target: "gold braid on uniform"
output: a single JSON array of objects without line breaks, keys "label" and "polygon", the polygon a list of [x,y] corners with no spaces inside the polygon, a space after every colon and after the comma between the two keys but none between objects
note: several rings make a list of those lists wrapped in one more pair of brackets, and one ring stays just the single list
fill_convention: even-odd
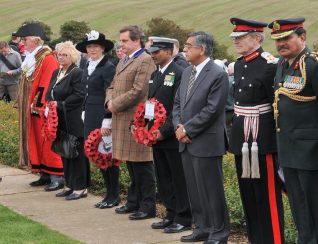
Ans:
[{"label": "gold braid on uniform", "polygon": [[301,74],[304,79],[304,84],[301,89],[290,89],[283,87],[281,87],[275,91],[275,97],[273,105],[274,111],[274,115],[276,122],[279,115],[278,107],[279,95],[284,95],[288,97],[293,100],[301,102],[308,102],[316,100],[316,96],[306,96],[296,95],[299,93],[303,90],[305,86],[307,81],[306,72],[306,68],[305,59],[307,58],[311,58],[318,62],[318,53],[312,52],[311,53],[307,53],[305,54],[301,57],[299,62]]},{"label": "gold braid on uniform", "polygon": [[[39,50],[39,51],[35,56],[36,61],[35,66],[36,67],[34,71],[34,74],[38,66],[40,65],[40,68],[42,67],[44,58],[48,55],[52,53],[52,51],[51,49],[47,47],[43,47],[43,48]],[[37,72],[37,74],[31,75],[28,78],[26,74],[28,70],[22,70],[22,75],[26,80],[28,82],[33,82],[40,73],[40,71]],[[40,70],[42,69],[38,69]]]}]

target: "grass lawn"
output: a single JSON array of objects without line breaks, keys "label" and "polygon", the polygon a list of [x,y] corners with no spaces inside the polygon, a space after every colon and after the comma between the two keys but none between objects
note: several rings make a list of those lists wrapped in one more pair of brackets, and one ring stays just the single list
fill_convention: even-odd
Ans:
[{"label": "grass lawn", "polygon": [[[14,1],[8,0],[1,0],[0,17],[0,22],[4,24],[0,27],[0,40],[7,40],[10,36],[12,32],[17,30],[21,23],[28,19],[38,19],[51,26],[53,33],[52,39],[56,39],[59,35],[60,25],[69,20],[86,21],[92,28],[105,33],[107,37],[114,39],[118,39],[118,30],[125,25],[130,24],[137,24],[146,28],[146,22],[154,17],[161,17],[175,21],[180,26],[188,29],[209,31],[213,33],[217,41],[230,47],[229,54],[235,54],[232,42],[229,35],[233,28],[229,20],[232,17],[239,17],[249,19],[253,19],[266,22],[270,22],[277,18],[306,17],[305,27],[308,31],[308,38],[307,42],[310,47],[317,42],[318,30],[318,19],[317,15],[318,1],[314,0],[290,0],[286,1],[272,0],[261,1],[249,0],[239,0],[235,1],[231,0],[177,0],[173,1],[169,0],[163,0],[159,1],[151,0],[130,0],[126,1],[118,0],[92,0],[88,1],[84,0],[55,0],[57,1],[45,0],[40,1],[34,0],[18,0]],[[263,46],[266,50],[270,51],[276,54],[274,43],[269,36],[270,30],[266,29],[266,40]]]},{"label": "grass lawn", "polygon": [[45,226],[38,223],[18,214],[5,207],[0,204],[0,244],[16,244],[20,243],[27,244],[70,244],[81,243],[81,242],[74,240],[56,231],[50,230]]}]

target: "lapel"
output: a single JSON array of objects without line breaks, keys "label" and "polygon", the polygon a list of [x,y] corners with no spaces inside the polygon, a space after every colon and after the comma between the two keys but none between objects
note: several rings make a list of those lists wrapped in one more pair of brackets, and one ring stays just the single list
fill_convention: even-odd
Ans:
[{"label": "lapel", "polygon": [[135,61],[135,59],[144,53],[144,49],[142,47],[139,51],[134,54],[132,58],[131,57],[125,65],[124,63],[124,59],[122,59],[118,65],[119,66],[118,69],[117,75],[123,71]]},{"label": "lapel", "polygon": [[63,78],[57,82],[56,80],[55,86],[57,86],[67,78],[71,72],[76,66],[77,65],[74,64],[70,65],[70,66],[67,70]]},{"label": "lapel", "polygon": [[154,83],[153,87],[154,87],[152,92],[152,94],[153,92],[152,97],[155,96],[156,92],[160,90],[158,89],[162,86],[163,86],[166,75],[167,75],[172,71],[173,67],[173,63],[172,61],[162,75],[160,75],[159,70],[157,70],[156,75],[155,77],[154,75],[155,80],[154,78]]},{"label": "lapel", "polygon": [[[212,58],[208,63],[204,66],[199,75],[195,81],[195,82],[190,92],[188,99],[186,101],[186,92],[188,84],[185,85],[185,90],[184,103],[185,107],[186,105],[193,95],[198,87],[199,87],[200,83],[206,78],[207,73],[210,69],[211,66],[213,62]],[[191,70],[190,73],[191,75]]]},{"label": "lapel", "polygon": [[[104,64],[108,61],[108,57],[105,55],[103,58],[98,64],[95,69],[90,76],[91,77],[100,67],[104,66]],[[89,65],[88,63],[87,65]]]}]

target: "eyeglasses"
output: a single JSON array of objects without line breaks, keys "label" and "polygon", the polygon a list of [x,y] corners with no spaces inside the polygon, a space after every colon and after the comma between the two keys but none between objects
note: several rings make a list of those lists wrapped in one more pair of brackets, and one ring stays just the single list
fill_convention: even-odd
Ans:
[{"label": "eyeglasses", "polygon": [[57,55],[59,59],[60,58],[66,58],[70,55],[63,53],[65,54],[59,54]]},{"label": "eyeglasses", "polygon": [[191,48],[200,48],[201,46],[189,44],[184,44],[184,48],[190,49]]}]

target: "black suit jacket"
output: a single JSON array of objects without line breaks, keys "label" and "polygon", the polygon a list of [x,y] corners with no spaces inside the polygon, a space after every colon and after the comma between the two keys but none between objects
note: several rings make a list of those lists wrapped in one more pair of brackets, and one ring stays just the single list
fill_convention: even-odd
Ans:
[{"label": "black suit jacket", "polygon": [[[159,129],[161,133],[165,139],[165,140],[159,142],[152,147],[159,148],[173,148],[178,149],[178,142],[175,136],[174,127],[172,121],[172,112],[174,101],[175,94],[180,84],[181,76],[184,69],[172,61],[162,75],[158,69],[152,74],[151,79],[149,83],[149,98],[155,97],[158,101],[162,103],[166,110],[167,114],[167,120],[163,127]],[[164,81],[169,79],[169,77],[174,76],[174,82]],[[149,124],[152,126],[152,123]]]},{"label": "black suit jacket", "polygon": [[98,109],[105,111],[105,118],[110,118],[112,113],[106,113],[104,106],[106,89],[108,88],[112,81],[115,74],[116,68],[113,64],[109,61],[107,56],[104,57],[99,63],[96,68],[90,76],[88,74],[88,62],[84,70],[82,80],[86,94],[83,106],[83,110],[86,111],[90,109],[90,105],[100,105]]},{"label": "black suit jacket", "polygon": [[60,69],[55,70],[52,75],[52,76],[48,90],[46,94],[46,101],[57,101],[57,107],[59,120],[58,129],[66,131],[65,120],[62,102],[66,103],[65,104],[68,125],[69,129],[69,133],[74,135],[78,137],[83,137],[83,123],[81,119],[82,105],[84,98],[84,89],[81,82],[82,75],[83,71],[74,64],[70,66],[65,75],[63,79],[55,86],[58,74]]},{"label": "black suit jacket", "polygon": [[[255,58],[246,60],[242,57],[236,61],[234,69],[234,82],[233,86],[234,90],[234,103],[239,106],[254,106],[268,103],[272,105],[274,98],[274,91],[273,87],[277,64],[268,63],[266,59],[262,57],[263,50],[260,48],[254,52]],[[277,152],[276,143],[275,122],[273,112],[259,115],[259,126],[257,140],[259,154],[273,153]],[[237,155],[241,155],[242,146],[244,142],[244,116],[238,116],[234,115],[231,134],[229,151]],[[251,134],[248,141],[250,149],[252,145],[252,138]]]}]

